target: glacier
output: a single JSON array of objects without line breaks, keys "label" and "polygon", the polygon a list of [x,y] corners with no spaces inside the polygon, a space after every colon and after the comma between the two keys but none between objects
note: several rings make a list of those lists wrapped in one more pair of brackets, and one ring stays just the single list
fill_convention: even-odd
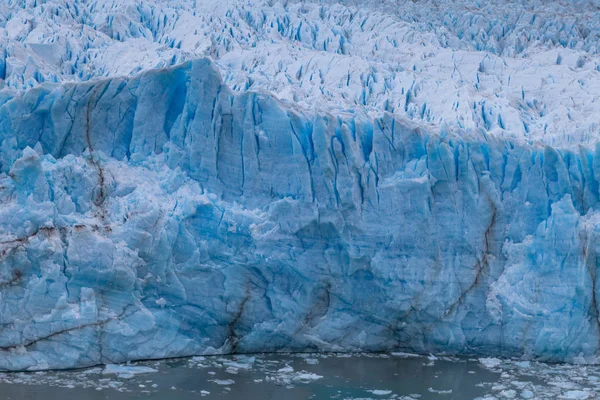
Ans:
[{"label": "glacier", "polygon": [[[131,1],[116,12],[114,2],[33,2],[7,0],[12,9],[0,27],[0,48],[7,55],[0,67],[0,231],[0,370],[39,370],[191,355],[292,351],[402,351],[514,357],[552,361],[596,362],[600,353],[600,320],[597,255],[600,248],[600,150],[596,109],[600,85],[599,56],[593,39],[600,29],[595,18],[587,31],[570,30],[571,40],[495,47],[480,38],[443,42],[417,19],[396,21],[390,29],[409,50],[438,51],[437,64],[401,69],[393,64],[405,59],[384,48],[372,53],[357,44],[318,49],[320,30],[309,24],[307,44],[302,25],[292,31],[287,12],[301,18],[357,24],[362,20],[339,17],[355,11],[351,3],[264,3],[263,23],[243,9],[259,10],[257,3],[181,1],[160,14]],[[195,53],[176,42],[200,26],[188,22],[196,17],[224,27],[227,34]],[[48,59],[57,56],[48,42],[75,54],[100,54],[78,64]],[[534,58],[546,61],[546,92],[533,90],[539,70]],[[42,35],[57,28],[49,15],[73,19],[69,29]],[[109,25],[74,23],[101,15],[107,9]],[[454,65],[454,72],[442,67],[450,56],[472,61]],[[190,11],[211,6],[231,19]],[[22,16],[34,29],[27,34],[14,28]],[[271,17],[283,24],[274,31],[260,33]],[[370,71],[355,83],[345,69]],[[82,35],[92,39],[80,49],[72,48]],[[161,33],[172,19],[188,21]],[[138,18],[154,29],[133,29]],[[302,67],[291,76],[286,71],[298,61]],[[582,14],[590,2],[574,2]],[[514,73],[516,89],[504,81]],[[173,46],[159,46],[171,34]],[[93,62],[116,68],[107,72]],[[364,37],[379,29],[375,23]],[[428,64],[436,54],[420,59]]]}]

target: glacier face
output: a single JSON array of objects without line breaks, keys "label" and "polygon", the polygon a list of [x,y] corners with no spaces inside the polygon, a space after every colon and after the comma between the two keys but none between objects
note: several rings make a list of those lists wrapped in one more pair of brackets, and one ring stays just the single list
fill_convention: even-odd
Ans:
[{"label": "glacier face", "polygon": [[233,94],[207,59],[147,73],[136,78],[43,87],[10,97],[1,107],[2,217],[0,368],[9,369],[60,367],[204,353],[298,350],[325,351],[401,349],[529,356],[558,361],[598,353],[598,323],[596,262],[599,149],[558,150],[542,145],[519,144],[495,138],[464,138],[451,134],[433,134],[389,114],[375,120],[363,115],[306,114],[290,109],[271,97],[250,92]]},{"label": "glacier face", "polygon": [[[129,2],[122,14],[110,9],[112,25],[81,25],[79,31],[110,43],[99,47],[106,62],[119,46],[142,48],[130,58],[136,63],[138,55],[156,69],[137,74],[118,59],[107,76],[76,76],[81,71],[100,71],[99,67],[72,66],[75,76],[57,70],[55,82],[35,83],[14,66],[26,59],[40,81],[50,63],[25,55],[42,49],[25,45],[31,34],[7,38],[4,88],[0,93],[0,368],[8,370],[67,368],[140,359],[232,352],[401,350],[530,357],[553,361],[595,361],[600,349],[597,273],[600,146],[596,146],[597,126],[577,116],[593,110],[600,73],[591,66],[598,56],[591,38],[528,50],[546,56],[560,51],[577,61],[584,54],[587,61],[578,67],[552,61],[559,84],[579,95],[566,109],[564,98],[541,93],[528,109],[516,101],[510,85],[448,92],[448,96],[476,96],[495,102],[486,89],[496,93],[497,114],[487,114],[465,100],[481,118],[468,120],[468,128],[452,122],[467,116],[458,105],[441,120],[416,117],[411,103],[436,104],[435,85],[445,96],[446,80],[431,78],[444,69],[411,71],[424,77],[413,93],[388,84],[389,70],[373,70],[374,66],[397,68],[383,50],[372,57],[357,54],[364,49],[348,45],[342,54],[315,47],[316,41],[300,46],[304,33],[288,38],[289,12],[301,19],[311,10],[334,16],[347,15],[350,5],[275,4],[264,12],[283,24],[275,39],[258,33],[254,17],[235,15],[238,25],[213,17],[235,41],[215,41],[211,60],[167,45],[155,59],[144,53],[143,34],[128,39],[116,33],[140,7]],[[442,47],[436,34],[407,35],[395,24],[392,28],[412,52],[424,37],[455,56],[497,57],[524,81],[537,69],[515,68],[532,62],[519,51],[477,48],[477,37]],[[576,146],[557,130],[558,146],[534,128],[530,138],[497,123],[513,109],[521,111],[519,122],[536,113],[532,127],[549,123],[583,133]],[[374,72],[362,82],[342,89],[319,74],[327,58]],[[308,55],[320,56],[283,85],[269,60],[293,66],[296,54],[301,60]],[[101,5],[109,2],[72,2],[76,5],[42,9],[47,15],[86,17],[79,7]],[[15,9],[2,28],[11,33],[21,12],[37,13],[46,2],[29,10],[22,1],[8,1]],[[193,20],[191,1],[170,10]],[[489,70],[495,66],[477,61],[456,67]],[[381,101],[399,97],[405,102],[387,110]],[[194,6],[212,7],[230,14],[229,2]],[[268,57],[244,64],[268,47],[274,52]],[[396,22],[407,29],[424,29],[417,18],[414,23]],[[245,28],[250,32],[248,47],[238,47]],[[149,10],[150,21],[172,21]],[[159,43],[158,27],[146,35]],[[465,75],[450,84],[469,85]],[[49,16],[36,26],[53,26]],[[64,32],[54,33],[50,36],[60,43]],[[232,64],[236,54],[246,67]],[[588,109],[572,105],[585,99]],[[585,83],[564,84],[573,77]],[[410,76],[398,72],[399,83]]]}]

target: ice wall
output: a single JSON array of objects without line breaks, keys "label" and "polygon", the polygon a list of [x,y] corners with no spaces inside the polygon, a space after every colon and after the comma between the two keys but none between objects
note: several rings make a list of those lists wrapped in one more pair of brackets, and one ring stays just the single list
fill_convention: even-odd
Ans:
[{"label": "ice wall", "polygon": [[26,91],[2,90],[0,99],[0,368],[8,370],[66,368],[128,360],[217,353],[272,351],[364,351],[397,350],[519,356],[555,361],[596,360],[600,343],[597,277],[599,236],[597,219],[600,149],[581,146],[564,149],[506,141],[493,136],[462,135],[404,121],[386,112],[375,118],[357,111],[334,115],[294,109],[265,94],[250,92],[232,93],[209,60],[201,59],[171,68],[146,72],[137,77],[75,84],[48,84]]}]

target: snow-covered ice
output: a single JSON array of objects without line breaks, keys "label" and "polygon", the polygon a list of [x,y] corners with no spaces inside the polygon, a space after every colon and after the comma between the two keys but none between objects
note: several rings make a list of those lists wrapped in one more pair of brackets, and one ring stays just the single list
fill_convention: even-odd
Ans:
[{"label": "snow-covered ice", "polygon": [[341,112],[361,108],[375,115],[390,111],[421,123],[426,127],[443,125],[473,133],[490,132],[498,136],[555,144],[595,143],[598,137],[600,78],[600,11],[595,0],[552,2],[538,0],[522,2],[463,0],[309,1],[235,0],[116,1],[108,0],[5,0],[0,15],[0,82],[11,88],[37,87],[41,82],[73,82],[132,75],[150,68],[163,68],[206,55],[214,59],[228,86],[236,91],[265,91],[295,107]]},{"label": "snow-covered ice", "polygon": [[513,356],[551,361],[595,362],[600,352],[597,258],[600,244],[600,126],[596,118],[600,113],[600,12],[593,1],[551,2],[457,1],[287,2],[248,0],[199,1],[5,0],[0,15],[0,370],[63,368],[188,355],[273,351],[382,351]]}]

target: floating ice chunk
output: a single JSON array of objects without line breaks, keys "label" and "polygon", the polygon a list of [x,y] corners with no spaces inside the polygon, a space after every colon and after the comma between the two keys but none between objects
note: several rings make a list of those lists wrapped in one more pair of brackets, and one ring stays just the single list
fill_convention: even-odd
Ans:
[{"label": "floating ice chunk", "polygon": [[122,365],[116,364],[107,364],[104,368],[102,372],[103,375],[109,375],[113,374],[118,376],[120,378],[126,379],[130,379],[137,375],[143,374],[154,373],[158,372],[158,370],[149,367],[141,366]]},{"label": "floating ice chunk", "polygon": [[505,390],[499,393],[499,396],[509,399],[513,399],[517,396],[517,392],[513,389],[508,389],[510,390]]},{"label": "floating ice chunk", "polygon": [[446,390],[441,390],[435,389],[431,387],[429,387],[428,390],[430,393],[445,394],[450,394],[454,391],[452,389]]},{"label": "floating ice chunk", "polygon": [[393,353],[389,353],[393,356],[403,358],[415,358],[422,357],[418,354],[402,352],[391,352]]},{"label": "floating ice chunk", "polygon": [[487,368],[496,368],[501,365],[502,361],[500,359],[496,358],[480,358],[479,361],[482,364]]},{"label": "floating ice chunk", "polygon": [[323,376],[317,374],[304,371],[294,374],[293,377],[290,379],[294,382],[309,383],[307,382],[318,380],[323,378]]},{"label": "floating ice chunk", "polygon": [[372,393],[372,394],[380,396],[387,395],[391,394],[393,392],[390,390],[374,389],[376,390],[368,390],[368,392]]},{"label": "floating ice chunk", "polygon": [[226,386],[235,384],[235,381],[231,379],[219,380],[221,379],[219,379],[210,380],[218,385]]},{"label": "floating ice chunk", "polygon": [[564,393],[558,398],[563,399],[571,399],[584,400],[592,398],[594,395],[592,392],[580,390],[569,390]]},{"label": "floating ice chunk", "polygon": [[242,369],[247,370],[251,369],[253,364],[255,361],[255,357],[236,357],[236,360],[227,360],[223,362],[223,365],[232,369],[239,370],[237,369]]}]

